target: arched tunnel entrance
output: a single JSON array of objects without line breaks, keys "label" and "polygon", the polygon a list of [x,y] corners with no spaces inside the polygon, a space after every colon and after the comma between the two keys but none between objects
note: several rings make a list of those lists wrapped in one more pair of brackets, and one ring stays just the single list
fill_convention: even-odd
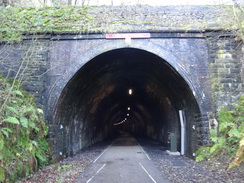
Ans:
[{"label": "arched tunnel entrance", "polygon": [[185,115],[186,125],[186,137],[185,142],[186,154],[191,156],[195,149],[196,144],[192,127],[195,124],[194,117],[200,114],[199,108],[193,93],[187,83],[183,78],[167,61],[156,55],[143,50],[132,48],[122,48],[106,52],[97,56],[84,65],[72,78],[68,83],[62,92],[58,100],[55,111],[54,122],[58,125],[62,126],[62,131],[58,136],[59,146],[62,146],[63,152],[68,155],[74,154],[81,149],[94,143],[116,134],[118,130],[125,130],[134,133],[143,135],[160,141],[165,145],[168,140],[168,133],[173,132],[177,134],[177,146],[179,151],[181,144],[181,128],[180,123],[179,110],[183,110]]}]

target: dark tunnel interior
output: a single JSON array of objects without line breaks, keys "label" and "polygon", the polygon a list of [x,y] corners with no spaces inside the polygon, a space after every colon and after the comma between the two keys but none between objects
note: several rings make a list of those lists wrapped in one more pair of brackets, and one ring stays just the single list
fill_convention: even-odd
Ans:
[{"label": "dark tunnel interior", "polygon": [[180,127],[179,110],[185,110],[186,128],[186,153],[190,154],[194,148],[194,139],[191,132],[191,127],[194,123],[194,116],[199,114],[199,109],[193,93],[185,81],[174,68],[159,56],[143,50],[131,48],[123,48],[106,52],[97,56],[84,65],[73,77],[68,83],[61,94],[56,107],[55,116],[55,123],[64,126],[64,132],[60,141],[65,148],[68,154],[73,154],[77,152],[81,149],[116,134],[120,130],[125,130],[135,134],[144,135],[162,142],[163,144],[167,144],[169,131],[177,134],[177,142],[178,150],[180,147]]}]

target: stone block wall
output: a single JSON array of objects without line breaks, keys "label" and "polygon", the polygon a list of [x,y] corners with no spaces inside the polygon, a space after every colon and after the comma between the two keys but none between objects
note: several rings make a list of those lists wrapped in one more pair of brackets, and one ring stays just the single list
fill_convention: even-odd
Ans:
[{"label": "stone block wall", "polygon": [[[192,134],[196,140],[197,146],[208,143],[208,138],[209,128],[216,128],[217,123],[216,119],[216,113],[222,106],[227,106],[231,109],[240,97],[244,95],[244,46],[238,42],[233,34],[219,33],[214,35],[206,34],[206,42],[204,39],[204,33],[200,39],[185,38],[172,41],[171,37],[167,42],[166,37],[161,40],[154,38],[144,44],[148,47],[154,44],[159,45],[159,53],[165,48],[170,52],[175,53],[179,61],[186,67],[185,69],[190,75],[185,77],[192,77],[192,80],[197,80],[198,86],[192,86],[199,88],[200,94],[199,96],[205,100],[198,100],[203,105],[212,106],[212,110],[206,107],[202,116],[194,116],[195,126],[195,130]],[[53,45],[56,45],[49,39],[27,39],[19,44],[0,44],[0,69],[6,76],[13,77],[17,75],[24,88],[36,96],[38,105],[48,110],[47,105],[51,94],[55,95],[60,93],[51,92],[56,81],[60,82],[60,76],[71,73],[64,73],[67,67],[66,63],[71,64],[80,56],[80,52],[71,52],[67,54],[68,51],[72,50],[73,46],[77,46],[85,55],[82,62],[87,58],[93,58],[88,54],[95,55],[96,49],[87,49],[100,45],[106,51],[102,39],[92,40],[81,40],[85,43],[80,43],[76,39],[74,45],[70,43],[59,49],[61,52],[56,52],[55,60],[51,60],[51,56],[54,49]],[[50,132],[49,136],[56,155],[61,151],[73,152],[67,149],[63,150],[62,148],[70,148],[69,137],[62,138],[67,135],[67,130],[56,124],[50,124]],[[79,64],[74,67],[70,67],[71,70],[77,69]],[[200,51],[202,49],[204,50],[209,49],[205,58],[205,51]],[[194,131],[193,126],[189,126],[189,131]],[[94,53],[85,53],[92,50]],[[206,101],[205,94],[209,95]],[[111,42],[111,48],[115,44]],[[62,142],[60,139],[68,139]],[[81,65],[86,63],[79,63]]]},{"label": "stone block wall", "polygon": [[49,41],[37,40],[26,40],[19,44],[0,44],[0,71],[2,71],[4,75],[12,78],[17,77],[20,82],[27,91],[31,93],[37,98],[37,103],[41,108],[44,104],[44,100],[45,96],[43,95],[45,91],[45,87],[47,79],[46,74],[48,70],[48,59]]},{"label": "stone block wall", "polygon": [[211,80],[211,86],[213,90],[212,97],[214,101],[215,108],[215,112],[221,109],[221,107],[226,106],[230,109],[232,108],[234,104],[238,101],[239,97],[244,95],[244,91],[243,68],[243,46],[240,42],[236,41],[234,36],[227,35],[223,34],[223,36],[219,36],[213,37],[207,39],[209,47],[209,64]]}]

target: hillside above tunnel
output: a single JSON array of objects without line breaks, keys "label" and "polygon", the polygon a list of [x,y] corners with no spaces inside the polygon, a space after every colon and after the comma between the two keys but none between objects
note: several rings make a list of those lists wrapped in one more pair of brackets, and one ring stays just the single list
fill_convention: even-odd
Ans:
[{"label": "hillside above tunnel", "polygon": [[88,33],[103,33],[126,32],[157,31],[182,30],[187,32],[193,30],[201,32],[208,30],[233,30],[237,28],[243,20],[239,16],[238,9],[233,10],[233,7],[229,6],[162,6],[136,5],[129,6],[69,6],[55,7],[17,8],[9,6],[7,7],[0,7],[0,42],[13,41],[22,41],[24,35],[53,33],[58,34],[77,33],[81,34]]}]

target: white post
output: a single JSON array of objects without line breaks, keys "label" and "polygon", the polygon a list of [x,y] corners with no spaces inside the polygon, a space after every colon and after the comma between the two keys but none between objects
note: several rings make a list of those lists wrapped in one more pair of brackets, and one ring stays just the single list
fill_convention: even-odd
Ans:
[{"label": "white post", "polygon": [[180,121],[181,127],[181,155],[184,155],[185,151],[185,124],[184,120],[183,111],[181,110],[179,110]]}]

